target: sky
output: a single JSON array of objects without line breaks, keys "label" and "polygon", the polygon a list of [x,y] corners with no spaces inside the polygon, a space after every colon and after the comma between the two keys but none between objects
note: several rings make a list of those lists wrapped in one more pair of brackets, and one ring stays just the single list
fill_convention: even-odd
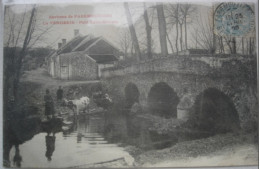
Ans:
[{"label": "sky", "polygon": [[[84,35],[91,34],[95,36],[103,36],[108,39],[112,39],[113,43],[117,43],[114,37],[116,37],[118,33],[118,29],[127,26],[126,21],[124,14],[122,3],[110,4],[103,4],[99,4],[91,5],[46,5],[48,4],[38,6],[37,16],[37,20],[38,24],[42,29],[46,28],[51,27],[50,30],[46,36],[46,45],[50,45],[56,42],[55,46],[61,39],[65,39],[70,40],[74,35],[74,29],[79,29],[80,34]],[[22,15],[25,7],[29,10],[30,6],[16,5],[11,8],[13,12],[18,13]],[[65,21],[74,21],[74,24],[51,24],[56,21],[60,22]],[[88,18],[79,18],[79,15],[93,15]],[[106,23],[104,24],[97,23],[97,21],[106,21]],[[68,18],[69,14],[73,18]],[[62,18],[54,18],[56,17],[64,17]],[[114,24],[109,24],[112,22]],[[44,43],[41,44],[44,46]],[[86,22],[90,22],[87,24]]]},{"label": "sky", "polygon": [[[113,44],[118,47],[120,46],[119,41],[120,35],[120,31],[124,29],[128,29],[127,25],[128,26],[125,14],[123,3],[118,2],[116,3],[91,3],[59,4],[38,4],[37,17],[37,27],[43,30],[51,27],[44,39],[37,44],[37,46],[43,46],[41,47],[49,46],[55,49],[57,49],[59,41],[60,43],[62,38],[68,41],[74,37],[74,30],[77,29],[79,30],[80,34],[84,35],[91,34],[95,36],[102,36]],[[141,3],[133,2],[129,4],[134,22],[141,18],[143,13],[143,4]],[[197,3],[197,8],[198,12],[197,16],[204,17],[203,21],[204,20],[208,20],[206,18],[208,15],[207,11],[212,4],[213,3]],[[21,15],[26,11],[30,10],[32,6],[30,5],[12,5],[10,8],[11,11],[16,14]],[[146,27],[142,26],[141,31],[137,30],[137,34],[138,38],[145,37],[145,28]],[[158,39],[154,38],[155,50],[159,52],[159,44]],[[74,24],[51,24],[54,22],[67,22],[71,23],[74,22]],[[155,1],[150,3],[146,3],[146,6],[150,7],[155,5]],[[158,36],[158,31],[155,29],[153,29],[153,35]],[[191,28],[195,25],[190,24],[187,28]],[[172,35],[173,40],[174,39],[174,35]],[[6,28],[5,31],[9,31]],[[190,34],[190,31],[187,33]]]},{"label": "sky", "polygon": [[[45,35],[46,38],[37,45],[40,46],[50,46],[56,49],[58,42],[61,42],[61,39],[67,39],[67,41],[73,38],[74,34],[74,29],[78,29],[81,35],[93,34],[95,36],[102,36],[113,43],[114,45],[118,46],[119,40],[119,34],[122,29],[127,29],[127,25],[128,26],[123,5],[123,3],[93,3],[89,4],[71,4],[67,5],[63,4],[42,4],[38,5],[37,18],[38,26],[42,29],[46,29],[51,26],[51,28],[47,35]],[[138,18],[142,17],[143,11],[143,3],[129,3],[134,23]],[[29,5],[14,5],[9,9],[14,13],[21,15],[27,10],[28,11],[33,6]],[[74,24],[51,24],[56,21],[60,22],[65,21],[74,21]],[[83,15],[84,17],[88,15],[93,15],[86,18],[79,18],[79,15]],[[146,6],[149,7],[156,3],[146,3]],[[106,23],[102,24],[103,21],[106,21]],[[70,14],[70,18],[68,18]]]}]

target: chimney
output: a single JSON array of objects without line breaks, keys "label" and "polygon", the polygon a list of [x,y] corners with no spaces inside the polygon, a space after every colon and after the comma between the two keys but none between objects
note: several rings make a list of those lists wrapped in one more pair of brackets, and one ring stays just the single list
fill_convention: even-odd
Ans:
[{"label": "chimney", "polygon": [[79,29],[74,29],[74,37],[78,36],[79,34]]},{"label": "chimney", "polygon": [[60,49],[62,45],[62,43],[58,43],[58,49]]},{"label": "chimney", "polygon": [[64,46],[66,43],[66,39],[62,39],[62,45]]}]

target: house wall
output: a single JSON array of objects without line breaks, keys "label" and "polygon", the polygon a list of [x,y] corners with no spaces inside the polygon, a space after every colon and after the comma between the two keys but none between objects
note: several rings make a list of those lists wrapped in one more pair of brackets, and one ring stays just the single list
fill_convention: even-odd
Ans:
[{"label": "house wall", "polygon": [[51,59],[49,57],[47,60],[46,58],[47,70],[47,72],[50,73],[48,74],[52,76],[51,73]]},{"label": "house wall", "polygon": [[60,78],[60,71],[61,73],[60,66],[60,55],[56,57],[55,59],[54,68],[55,66],[54,75],[53,77],[56,78]]},{"label": "house wall", "polygon": [[102,69],[112,67],[116,66],[115,65],[114,63],[110,63],[108,64],[98,64],[98,77],[102,77],[101,76],[102,71],[101,73]]},{"label": "house wall", "polygon": [[52,77],[54,76],[54,61],[52,59],[50,62],[50,67],[48,68],[50,68],[49,72]]},{"label": "house wall", "polygon": [[71,62],[69,70],[69,79],[72,80],[96,80],[98,77],[98,66],[96,62],[94,60],[87,56],[81,55],[77,56],[74,56],[72,61]]},{"label": "house wall", "polygon": [[61,71],[60,78],[66,80],[70,79],[69,78],[69,65],[65,65],[67,66],[61,66]]}]

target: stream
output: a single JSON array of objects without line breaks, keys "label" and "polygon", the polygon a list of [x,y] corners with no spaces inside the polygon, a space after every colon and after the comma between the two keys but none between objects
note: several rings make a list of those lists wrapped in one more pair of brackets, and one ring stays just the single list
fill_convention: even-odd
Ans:
[{"label": "stream", "polygon": [[77,119],[70,130],[63,130],[62,132],[52,133],[41,132],[33,136],[31,140],[25,142],[19,145],[17,150],[14,145],[10,152],[10,156],[11,166],[17,166],[29,168],[34,167],[54,168],[79,167],[89,167],[98,166],[102,167],[110,165],[120,167],[132,165],[134,161],[133,157],[130,156],[128,152],[124,151],[124,148],[115,143],[111,143],[104,138],[105,120],[102,116],[91,116]]}]

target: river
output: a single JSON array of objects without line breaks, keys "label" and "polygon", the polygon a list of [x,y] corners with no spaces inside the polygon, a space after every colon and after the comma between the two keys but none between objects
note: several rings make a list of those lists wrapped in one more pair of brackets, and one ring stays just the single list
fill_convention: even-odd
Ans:
[{"label": "river", "polygon": [[102,167],[103,166],[108,166],[110,165],[120,167],[127,166],[131,166],[135,160],[124,149],[124,147],[121,147],[119,143],[112,143],[105,139],[104,135],[105,123],[105,119],[101,116],[91,116],[77,119],[71,129],[56,133],[51,133],[41,132],[33,136],[31,140],[27,141],[20,145],[17,149],[13,146],[10,153],[11,166],[15,166],[14,159],[16,160],[16,166],[17,164],[17,159],[21,161],[20,163],[21,167],[32,168],[30,167],[37,168],[35,167],[53,168],[60,167],[58,168],[73,167],[92,167],[98,164]]}]

